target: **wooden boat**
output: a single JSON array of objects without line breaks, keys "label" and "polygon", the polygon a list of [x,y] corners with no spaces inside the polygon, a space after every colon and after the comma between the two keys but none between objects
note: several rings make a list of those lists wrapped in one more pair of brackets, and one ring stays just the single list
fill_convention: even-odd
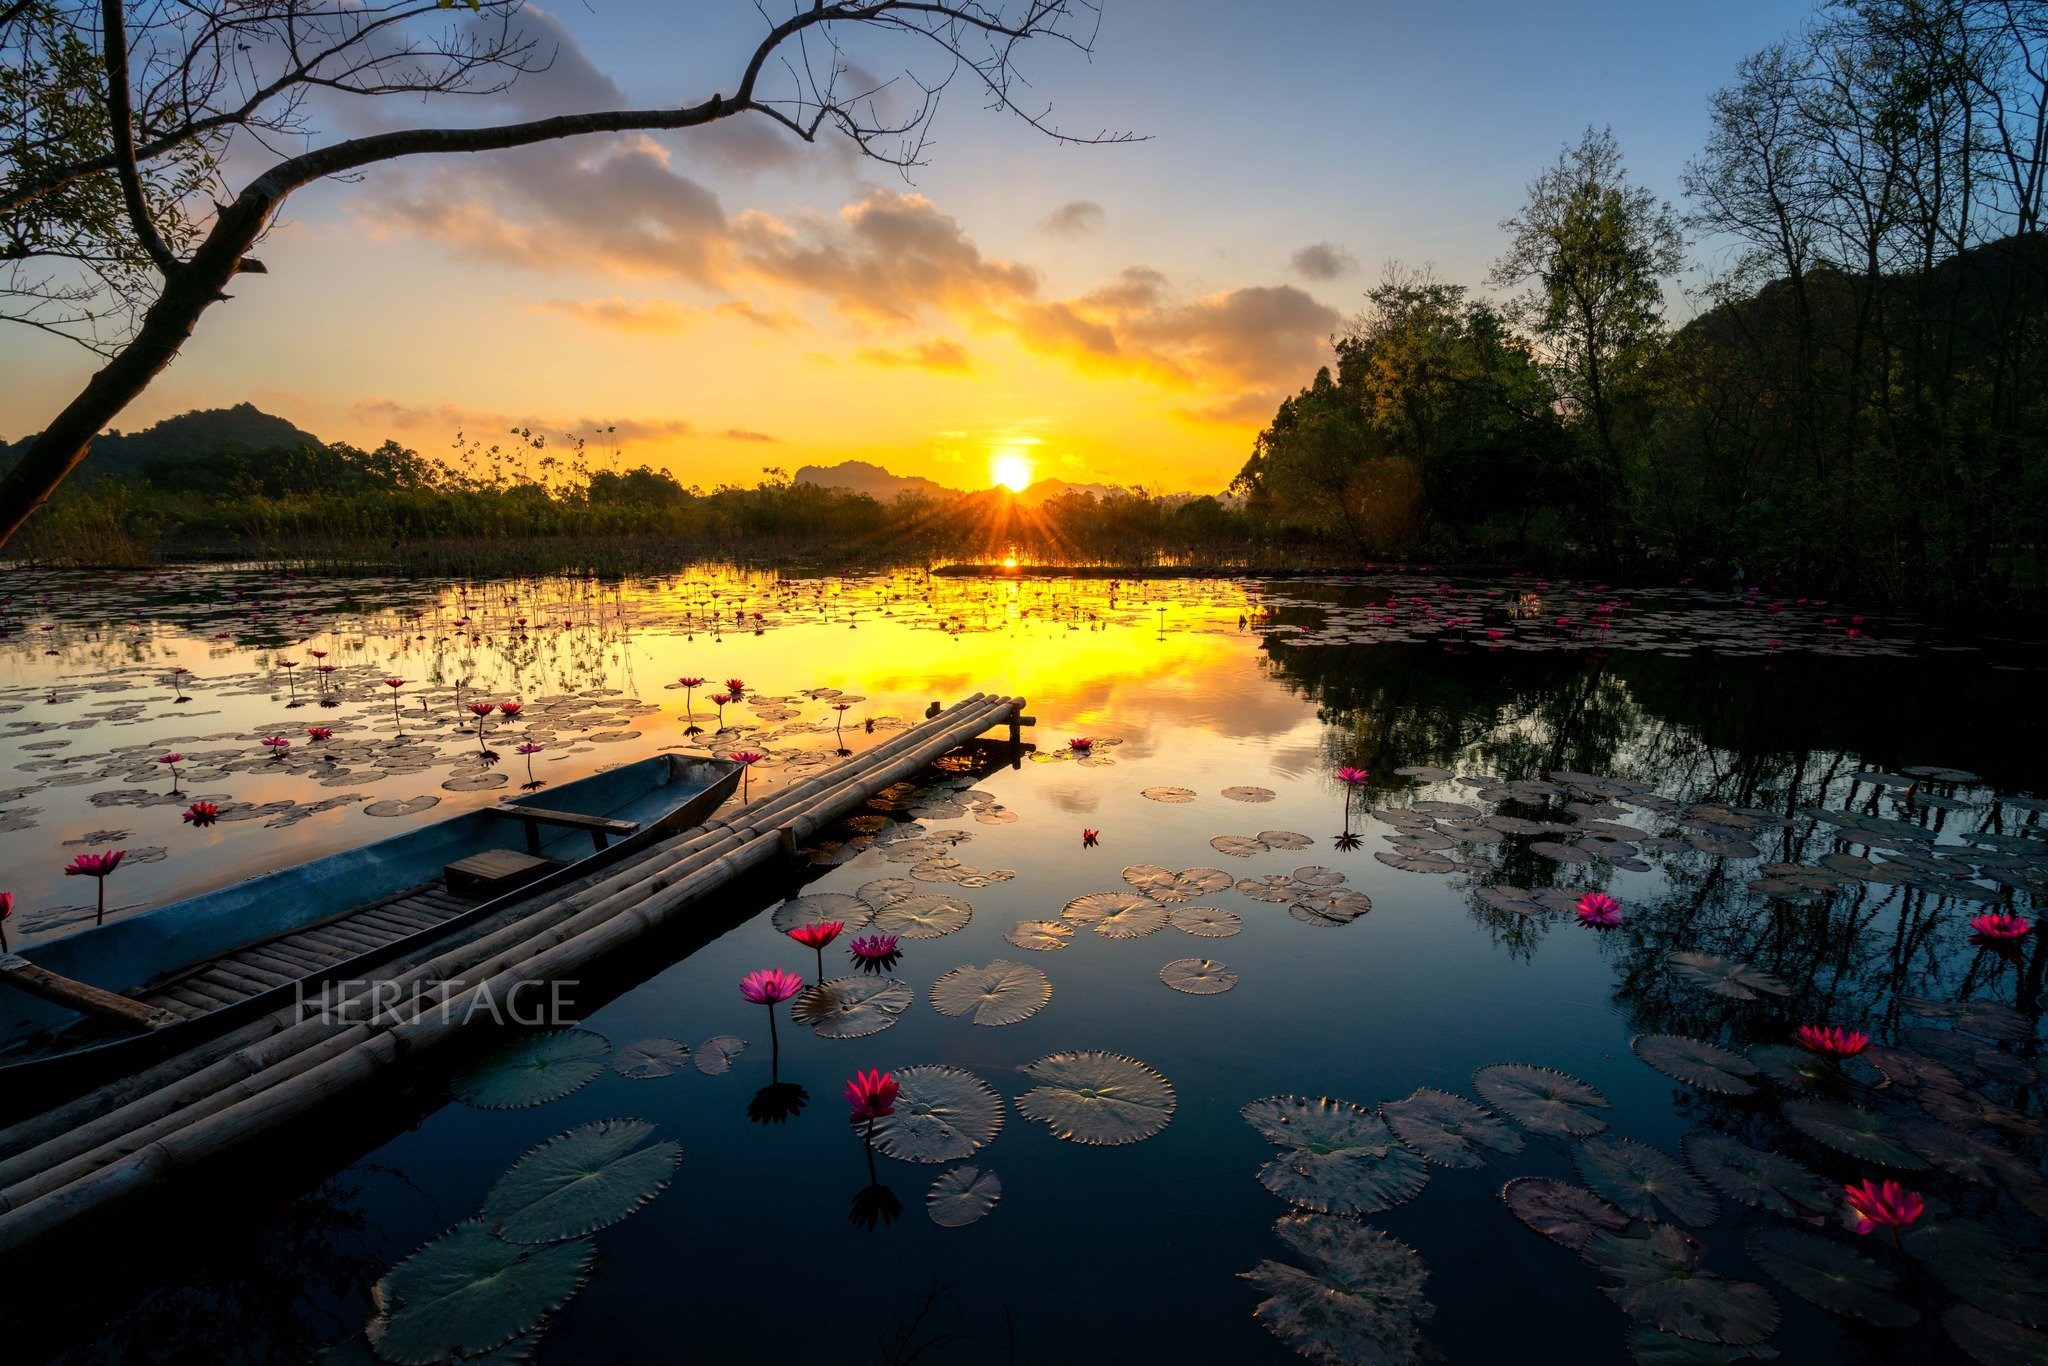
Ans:
[{"label": "wooden boat", "polygon": [[344,982],[522,901],[552,892],[706,820],[736,790],[741,764],[664,754],[434,822],[403,834],[120,919],[0,958],[0,1089],[26,1083],[39,1090],[74,1073],[94,1077],[141,1064],[295,1002],[319,998],[323,984]]}]

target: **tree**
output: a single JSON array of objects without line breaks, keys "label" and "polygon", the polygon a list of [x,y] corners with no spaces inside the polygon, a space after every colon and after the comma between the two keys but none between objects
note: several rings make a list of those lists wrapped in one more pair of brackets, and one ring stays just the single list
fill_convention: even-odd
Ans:
[{"label": "tree", "polygon": [[1542,344],[1563,401],[1589,427],[1599,471],[1590,511],[1598,537],[1610,551],[1616,541],[1615,510],[1628,478],[1616,430],[1617,410],[1663,334],[1663,300],[1659,280],[1682,266],[1685,238],[1676,213],[1647,189],[1630,183],[1612,130],[1588,128],[1583,138],[1529,183],[1525,206],[1501,225],[1513,239],[1492,273],[1496,286],[1529,285],[1515,305],[1514,316]]},{"label": "tree", "polygon": [[[1043,107],[1019,104],[1018,48],[1037,39],[1091,50],[1100,0],[787,0],[779,22],[760,4],[768,29],[737,71],[733,91],[666,108],[598,110],[489,126],[411,126],[323,143],[311,123],[314,94],[439,96],[498,92],[550,59],[516,22],[519,0],[381,0],[0,0],[0,314],[0,318],[73,337],[109,358],[0,483],[0,547],[84,458],[89,444],[167,366],[236,276],[265,272],[250,254],[294,191],[327,178],[352,176],[401,158],[499,150],[590,134],[689,129],[749,113],[770,119],[807,141],[837,130],[867,156],[905,168],[918,162],[941,95],[956,78],[1049,136],[1075,142],[1124,141],[1129,135],[1074,136],[1059,130]],[[861,33],[919,45],[935,59],[935,71],[896,82],[864,83],[843,42]],[[269,163],[234,190],[229,177],[253,162]]]}]

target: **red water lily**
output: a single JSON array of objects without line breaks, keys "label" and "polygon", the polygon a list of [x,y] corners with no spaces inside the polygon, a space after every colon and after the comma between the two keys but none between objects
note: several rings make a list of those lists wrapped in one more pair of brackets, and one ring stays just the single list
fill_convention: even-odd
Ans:
[{"label": "red water lily", "polygon": [[871,1135],[873,1120],[893,1114],[896,1100],[900,1092],[900,1085],[892,1074],[875,1069],[858,1074],[845,1085],[844,1094],[854,1118],[867,1120]]},{"label": "red water lily", "polygon": [[1084,848],[1097,846],[1099,839],[1099,830],[1084,828],[1082,834],[1082,840]]},{"label": "red water lily", "polygon": [[775,1004],[797,995],[805,985],[799,976],[781,969],[767,969],[746,974],[740,981],[741,994],[748,1000],[767,1007],[770,1021],[771,1047],[779,1054],[779,1040],[776,1034]]},{"label": "red water lily", "polygon": [[805,946],[813,948],[817,955],[819,968],[818,978],[821,983],[826,979],[822,955],[823,948],[830,945],[845,929],[844,921],[826,921],[795,927],[787,932],[790,938]]},{"label": "red water lily", "polygon": [[523,709],[523,703],[516,700],[509,700],[498,703],[498,711],[507,718],[517,718]]},{"label": "red water lily", "polygon": [[856,938],[849,943],[849,955],[858,966],[867,971],[893,966],[899,955],[899,936],[892,934],[878,934]]},{"label": "red water lily", "polygon": [[0,955],[9,952],[5,934],[5,922],[13,916],[14,896],[12,892],[0,892]]},{"label": "red water lily", "polygon": [[1871,1040],[1868,1034],[1835,1026],[1802,1025],[1795,1031],[1795,1040],[1803,1048],[1837,1062],[1861,1054],[1870,1046]]},{"label": "red water lily", "polygon": [[307,734],[314,742],[329,740],[333,733],[330,727],[307,727]]},{"label": "red water lily", "polygon": [[2025,936],[2032,928],[2031,922],[2021,916],[1999,912],[1990,912],[1973,917],[1970,922],[1972,928],[1979,935],[1989,940],[2010,941]]},{"label": "red water lily", "polygon": [[1574,908],[1579,920],[1583,924],[1601,929],[1615,928],[1622,922],[1622,909],[1619,902],[1605,892],[1588,892],[1576,903]]},{"label": "red water lily", "polygon": [[1886,1181],[1881,1184],[1866,1180],[1858,1185],[1844,1187],[1849,1215],[1858,1234],[1868,1234],[1880,1227],[1888,1229],[1902,1256],[1903,1250],[1899,1230],[1917,1221],[1925,1209],[1923,1197],[1894,1181]]},{"label": "red water lily", "polygon": [[105,879],[116,870],[125,857],[125,849],[116,849],[112,851],[80,853],[62,870],[66,876],[90,876],[95,877],[98,891],[96,918],[96,925],[103,924],[105,905]]},{"label": "red water lily", "polygon": [[194,802],[182,815],[182,820],[198,828],[205,828],[216,824],[219,818],[219,809],[216,804],[202,800]]}]

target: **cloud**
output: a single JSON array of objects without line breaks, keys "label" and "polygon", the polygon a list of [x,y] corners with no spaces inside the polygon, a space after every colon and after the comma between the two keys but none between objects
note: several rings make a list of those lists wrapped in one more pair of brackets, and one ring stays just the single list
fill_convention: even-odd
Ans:
[{"label": "cloud", "polygon": [[1048,235],[1063,237],[1085,236],[1098,231],[1106,222],[1106,212],[1100,204],[1090,201],[1072,201],[1061,206],[1039,222],[1037,230]]},{"label": "cloud", "polygon": [[734,300],[717,305],[713,311],[721,315],[736,318],[775,333],[786,333],[804,327],[803,321],[789,310],[780,308],[763,308],[744,300]]},{"label": "cloud", "polygon": [[677,333],[690,330],[701,316],[699,312],[669,300],[657,299],[641,302],[614,297],[594,300],[555,299],[528,302],[527,306],[537,311],[558,313],[596,327],[631,333]]},{"label": "cloud", "polygon": [[887,368],[919,368],[939,372],[966,374],[973,371],[971,358],[966,349],[958,343],[947,339],[934,339],[898,349],[866,346],[857,352],[857,358],[866,363]]},{"label": "cloud", "polygon": [[1357,259],[1333,243],[1318,242],[1299,249],[1292,254],[1291,263],[1293,270],[1304,278],[1316,281],[1329,281],[1356,270],[1358,266]]},{"label": "cloud", "polygon": [[697,436],[695,424],[678,418],[592,418],[568,419],[556,414],[521,413],[470,408],[451,404],[421,405],[379,396],[356,400],[348,405],[347,416],[359,424],[402,437],[424,432],[453,441],[456,435],[486,444],[507,444],[516,428],[547,434],[552,444],[583,437],[595,447],[615,442],[625,446]]},{"label": "cloud", "polygon": [[781,439],[766,433],[738,427],[725,429],[721,434],[726,439],[735,441],[759,443],[778,443]]}]

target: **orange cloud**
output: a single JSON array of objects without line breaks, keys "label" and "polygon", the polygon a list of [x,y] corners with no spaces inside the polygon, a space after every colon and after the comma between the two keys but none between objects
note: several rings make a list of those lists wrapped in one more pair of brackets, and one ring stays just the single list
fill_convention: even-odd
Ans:
[{"label": "orange cloud", "polygon": [[555,312],[596,327],[633,333],[679,333],[689,330],[701,315],[697,311],[668,300],[658,299],[640,302],[615,297],[593,300],[555,299],[529,302],[527,306],[537,311]]},{"label": "orange cloud", "polygon": [[899,349],[876,347],[861,348],[856,354],[858,359],[866,363],[887,368],[919,368],[944,373],[969,374],[973,369],[970,354],[959,343],[945,339],[933,339]]}]

